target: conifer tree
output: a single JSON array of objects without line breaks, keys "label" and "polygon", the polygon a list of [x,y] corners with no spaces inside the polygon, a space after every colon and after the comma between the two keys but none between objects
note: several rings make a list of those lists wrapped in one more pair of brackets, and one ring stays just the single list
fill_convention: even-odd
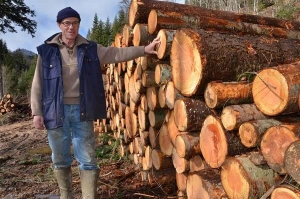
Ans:
[{"label": "conifer tree", "polygon": [[28,7],[24,2],[24,0],[0,0],[0,32],[4,33],[9,32],[17,32],[13,24],[20,26],[22,31],[27,31],[33,38],[35,33],[37,24],[35,20],[30,19],[29,17],[33,17],[35,16],[35,12]]}]

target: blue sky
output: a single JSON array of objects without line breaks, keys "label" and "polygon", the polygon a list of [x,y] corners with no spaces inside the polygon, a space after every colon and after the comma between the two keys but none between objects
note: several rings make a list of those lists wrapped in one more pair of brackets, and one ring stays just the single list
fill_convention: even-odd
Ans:
[{"label": "blue sky", "polygon": [[[0,38],[6,42],[8,49],[13,51],[19,48],[23,48],[31,51],[36,53],[36,46],[40,45],[46,39],[53,34],[60,31],[56,23],[56,16],[58,11],[64,8],[69,6],[78,11],[81,17],[81,22],[79,31],[81,35],[86,36],[87,32],[92,26],[93,20],[96,12],[99,20],[106,21],[107,17],[108,17],[112,23],[119,10],[119,0],[103,0],[99,1],[95,0],[41,0],[24,0],[25,4],[35,11],[36,17],[33,19],[37,21],[37,28],[34,39],[31,35],[26,32],[22,32],[20,28],[16,27],[17,33],[5,33],[7,34],[0,33]],[[177,3],[183,3],[185,0],[176,0]]]}]

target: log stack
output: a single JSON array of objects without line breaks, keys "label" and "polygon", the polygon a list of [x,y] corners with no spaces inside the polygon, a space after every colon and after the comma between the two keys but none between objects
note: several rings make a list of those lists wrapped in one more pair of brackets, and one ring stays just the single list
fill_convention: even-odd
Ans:
[{"label": "log stack", "polygon": [[8,112],[15,111],[17,106],[15,102],[14,104],[11,94],[7,94],[5,95],[4,95],[0,102],[0,115],[2,115]]},{"label": "log stack", "polygon": [[107,119],[96,123],[95,130],[103,132],[113,132],[116,138],[121,139],[121,155],[133,155],[133,162],[140,171],[143,179],[154,185],[153,176],[160,176],[158,184],[177,183],[178,196],[185,196],[190,199],[199,198],[230,198],[234,199],[257,198],[288,194],[295,199],[299,196],[299,190],[287,186],[282,175],[288,175],[299,188],[299,171],[300,165],[299,154],[300,120],[299,113],[300,63],[300,22],[283,20],[259,16],[220,11],[169,2],[132,0],[129,12],[129,21],[115,40],[118,48],[145,45],[158,35],[162,41],[157,47],[157,56],[145,56],[127,62],[108,65],[105,77],[106,81],[105,87],[107,102]]}]

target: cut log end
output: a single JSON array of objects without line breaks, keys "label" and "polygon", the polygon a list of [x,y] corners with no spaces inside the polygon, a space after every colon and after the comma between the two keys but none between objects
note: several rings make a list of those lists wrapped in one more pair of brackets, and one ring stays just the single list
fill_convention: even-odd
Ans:
[{"label": "cut log end", "polygon": [[256,132],[255,128],[251,123],[247,122],[244,122],[239,128],[239,135],[241,139],[242,144],[247,147],[252,147],[256,145],[258,137],[257,136],[255,132]]},{"label": "cut log end", "polygon": [[229,197],[232,196],[232,198],[247,199],[249,195],[250,189],[249,191],[250,187],[247,177],[246,178],[247,175],[239,162],[233,159],[227,159],[222,166],[221,175],[222,184],[226,192]]},{"label": "cut log end", "polygon": [[212,84],[208,84],[206,88],[204,93],[205,99],[205,101],[208,107],[211,108],[215,108],[217,104],[217,94],[215,90],[213,89],[215,88],[210,85]]},{"label": "cut log end", "polygon": [[233,130],[235,128],[237,121],[235,111],[230,107],[226,107],[222,110],[222,114],[221,117],[222,123],[225,129],[229,130]]},{"label": "cut log end", "polygon": [[287,105],[288,101],[288,93],[289,87],[285,78],[281,73],[274,69],[264,69],[257,75],[253,82],[252,90],[254,102],[260,111],[266,115],[273,116],[277,115],[283,111]]},{"label": "cut log end", "polygon": [[156,46],[157,53],[157,57],[160,59],[162,59],[164,57],[166,50],[167,42],[167,38],[166,31],[163,29],[159,31],[157,35],[158,38],[159,36],[160,40],[160,44]]},{"label": "cut log end", "polygon": [[226,139],[225,134],[220,121],[215,118],[214,116],[210,115],[204,121],[203,126],[200,133],[200,148],[204,158],[209,165],[213,168],[217,168],[221,166],[224,161],[226,157],[228,152],[228,148]]},{"label": "cut log end", "polygon": [[172,76],[175,88],[184,96],[190,96],[194,94],[201,78],[202,74],[202,64],[199,50],[195,44],[195,41],[201,40],[198,35],[190,31],[185,29],[186,30],[177,30],[172,43],[170,60],[172,67]]},{"label": "cut log end", "polygon": [[138,11],[138,7],[137,0],[133,0],[130,5],[129,12],[129,18],[128,16],[129,25],[130,27],[134,27],[136,15]]},{"label": "cut log end", "polygon": [[263,155],[266,160],[269,167],[281,174],[285,174],[286,170],[284,166],[284,153],[290,144],[298,139],[292,131],[286,127],[282,126],[274,126],[270,128],[269,128],[264,135],[261,142],[261,150]]},{"label": "cut log end", "polygon": [[185,102],[181,100],[177,100],[175,103],[174,108],[174,118],[176,118],[176,124],[178,128],[179,131],[184,131],[187,127],[187,122],[188,124],[187,118],[188,112],[187,114],[186,106]]},{"label": "cut log end", "polygon": [[156,10],[151,10],[148,18],[148,31],[151,35],[152,34],[156,31],[157,25],[157,14]]}]

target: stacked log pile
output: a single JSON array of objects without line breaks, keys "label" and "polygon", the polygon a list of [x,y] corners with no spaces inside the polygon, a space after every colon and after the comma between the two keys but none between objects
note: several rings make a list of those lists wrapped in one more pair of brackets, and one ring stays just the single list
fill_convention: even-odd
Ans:
[{"label": "stacked log pile", "polygon": [[8,112],[14,111],[16,108],[16,104],[14,103],[12,98],[10,94],[5,94],[7,95],[4,95],[0,102],[0,115],[2,115]]},{"label": "stacked log pile", "polygon": [[[179,196],[185,196],[190,199],[223,198],[282,198],[286,196],[290,198],[299,198],[300,177],[300,119],[298,115],[300,103],[299,99],[300,77],[300,22],[214,10],[162,1],[148,1],[132,0],[129,15],[129,21],[115,39],[113,46],[122,47],[146,45],[159,35],[161,42],[157,47],[158,54],[139,58],[122,63],[111,64],[107,67],[105,88],[107,101],[107,119],[97,123],[95,130],[99,132],[113,132],[116,137],[122,140],[121,155],[129,154],[140,171],[142,179],[147,180],[151,184],[163,184],[176,182]],[[296,187],[286,183],[284,176],[289,176]]]}]

